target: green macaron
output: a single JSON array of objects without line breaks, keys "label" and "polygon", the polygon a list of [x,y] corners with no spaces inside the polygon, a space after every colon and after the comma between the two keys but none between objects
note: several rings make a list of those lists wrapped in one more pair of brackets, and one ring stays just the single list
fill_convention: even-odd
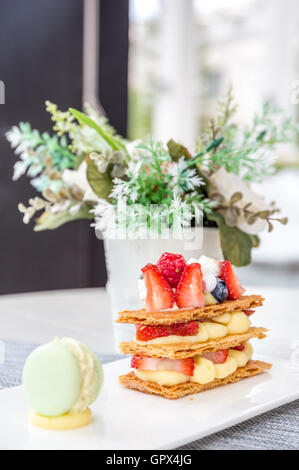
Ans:
[{"label": "green macaron", "polygon": [[[90,348],[83,344],[68,338],[64,338],[61,340],[56,340],[36,348],[29,356],[26,361],[23,372],[23,385],[26,396],[30,406],[35,412],[41,415],[50,417],[62,415],[72,410],[81,411],[78,407],[82,406],[82,411],[96,399],[102,386],[103,380],[103,373],[100,361]],[[84,376],[87,373],[91,374],[92,380],[85,381]],[[83,368],[81,364],[83,356],[85,363]]]}]

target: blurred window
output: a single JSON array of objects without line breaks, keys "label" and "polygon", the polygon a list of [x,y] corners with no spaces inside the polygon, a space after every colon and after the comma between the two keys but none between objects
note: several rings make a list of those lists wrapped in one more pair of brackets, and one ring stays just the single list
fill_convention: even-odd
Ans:
[{"label": "blurred window", "polygon": [[[237,119],[244,124],[251,120],[254,112],[258,111],[265,100],[276,103],[298,121],[298,103],[291,97],[299,77],[299,5],[298,0],[217,0],[158,0],[147,2],[143,0],[130,0],[129,61],[129,138],[145,137],[149,133],[163,140],[173,137],[185,143],[192,151],[198,134],[204,130],[209,120],[215,113],[217,101],[225,92],[228,86],[232,83],[238,107]],[[282,147],[277,153],[279,164],[283,169],[257,189],[269,200],[276,199],[284,214],[291,219],[287,228],[278,226],[270,236],[263,234],[261,248],[254,250],[253,259],[259,267],[263,264],[294,265],[298,268],[287,268],[287,273],[281,280],[279,270],[275,281],[262,273],[260,278],[270,283],[294,285],[299,279],[299,214],[297,209],[299,198],[299,161],[297,148],[291,145]]]},{"label": "blurred window", "polygon": [[247,122],[266,99],[278,104],[294,117],[298,116],[298,107],[291,101],[292,85],[299,76],[298,52],[299,48],[299,5],[297,0],[214,0],[205,3],[199,0],[130,0],[130,26],[129,35],[130,41],[129,64],[129,134],[131,138],[146,136],[150,132],[158,138],[166,139],[173,135],[192,147],[197,135],[214,113],[217,99],[222,96],[229,84],[233,84],[236,99],[239,105],[238,119],[243,122]]}]

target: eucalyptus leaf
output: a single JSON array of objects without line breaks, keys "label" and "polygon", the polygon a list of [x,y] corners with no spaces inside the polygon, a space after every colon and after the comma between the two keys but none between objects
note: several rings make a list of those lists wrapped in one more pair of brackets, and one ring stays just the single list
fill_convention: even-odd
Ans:
[{"label": "eucalyptus leaf", "polygon": [[96,195],[100,198],[108,200],[110,194],[112,190],[113,186],[112,178],[108,168],[106,172],[102,173],[99,172],[94,160],[91,160],[89,156],[86,158],[87,166],[87,179],[91,187]]},{"label": "eucalyptus leaf", "polygon": [[243,210],[246,211],[247,211],[252,204],[253,203],[249,202],[244,206]]},{"label": "eucalyptus leaf", "polygon": [[243,197],[243,194],[240,192],[236,192],[231,196],[230,203],[231,205],[235,204],[240,201]]},{"label": "eucalyptus leaf", "polygon": [[225,198],[224,197],[221,193],[214,192],[209,195],[209,197],[210,199],[219,203],[223,203],[225,202]]},{"label": "eucalyptus leaf", "polygon": [[247,265],[251,263],[251,249],[258,245],[258,237],[249,235],[235,227],[229,227],[225,222],[224,217],[220,214],[215,212],[210,214],[206,214],[209,220],[212,220],[217,223],[219,230],[222,251],[225,259],[229,260],[235,266],[239,267]]},{"label": "eucalyptus leaf", "polygon": [[232,213],[233,213],[237,220],[240,217],[241,213],[241,209],[239,207],[235,206],[231,206],[230,209]]},{"label": "eucalyptus leaf", "polygon": [[265,211],[261,211],[257,213],[258,217],[265,220],[268,219],[271,214],[271,211],[267,210],[263,210]]},{"label": "eucalyptus leaf", "polygon": [[47,230],[52,230],[57,228],[68,222],[80,219],[93,219],[94,215],[89,210],[93,207],[89,204],[83,204],[76,214],[70,214],[69,212],[70,206],[67,210],[57,213],[53,213],[49,211],[45,212],[36,220],[36,224],[33,231],[37,232]]},{"label": "eucalyptus leaf", "polygon": [[258,217],[258,215],[256,214],[250,214],[247,218],[247,220],[246,220],[248,224],[249,225],[253,225],[256,221]]},{"label": "eucalyptus leaf", "polygon": [[232,227],[236,226],[238,219],[238,218],[234,213],[231,207],[229,207],[225,210],[224,215],[225,221],[228,226]]},{"label": "eucalyptus leaf", "polygon": [[169,153],[172,158],[172,160],[177,161],[183,156],[187,159],[191,159],[193,157],[192,156],[186,147],[172,139],[170,139],[167,143],[167,148],[168,146]]}]

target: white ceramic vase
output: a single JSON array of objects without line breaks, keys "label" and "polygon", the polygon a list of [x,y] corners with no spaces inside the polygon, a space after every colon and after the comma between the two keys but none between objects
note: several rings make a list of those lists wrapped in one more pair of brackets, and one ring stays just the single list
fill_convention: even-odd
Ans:
[{"label": "white ceramic vase", "polygon": [[139,309],[143,307],[137,286],[137,282],[141,275],[141,268],[148,263],[156,263],[161,255],[165,251],[182,254],[186,260],[192,257],[199,258],[201,254],[221,260],[223,257],[220,244],[219,231],[214,228],[203,228],[197,227],[198,244],[196,247],[194,242],[188,244],[184,238],[174,239],[150,239],[142,240],[138,239],[134,240],[108,239],[104,239],[105,254],[108,277],[107,288],[111,303],[113,326],[116,347],[122,341],[128,341],[134,336],[135,330],[134,325],[118,324],[114,322],[117,317],[118,312],[124,310]]}]

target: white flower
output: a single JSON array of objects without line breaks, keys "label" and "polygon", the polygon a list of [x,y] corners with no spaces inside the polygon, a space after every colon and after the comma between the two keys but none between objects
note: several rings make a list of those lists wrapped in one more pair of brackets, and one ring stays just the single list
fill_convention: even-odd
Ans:
[{"label": "white flower", "polygon": [[14,171],[12,179],[15,181],[20,178],[23,174],[25,174],[28,167],[28,163],[26,161],[20,160],[14,164]]},{"label": "white flower", "polygon": [[22,141],[22,135],[20,130],[17,126],[14,126],[6,133],[6,137],[7,139],[10,143],[13,148],[17,147]]},{"label": "white flower", "polygon": [[109,238],[113,239],[115,236],[115,211],[114,206],[103,199],[98,199],[97,205],[91,210],[95,215],[95,221],[90,225],[95,228],[95,230],[100,232],[105,238]]},{"label": "white flower", "polygon": [[192,190],[204,184],[202,179],[198,175],[196,169],[192,168],[188,168],[187,161],[182,157],[176,162],[172,162],[167,165],[167,170],[172,178],[171,185],[173,189],[175,195],[183,194],[187,190]]},{"label": "white flower", "polygon": [[98,198],[90,186],[88,182],[86,174],[87,166],[85,159],[79,166],[78,170],[71,170],[67,169],[63,171],[62,179],[65,183],[71,187],[76,186],[82,191],[84,195],[83,199],[84,201],[97,202]]},{"label": "white flower", "polygon": [[[214,173],[210,178],[210,182],[217,192],[223,196],[226,204],[229,204],[232,195],[237,192],[241,192],[244,196],[240,201],[236,203],[236,206],[243,208],[250,202],[251,203],[250,210],[251,211],[255,212],[267,210],[271,210],[271,206],[265,203],[264,198],[251,189],[249,184],[233,173],[229,173],[222,167]],[[264,220],[259,218],[251,226],[247,223],[243,215],[241,215],[237,227],[241,230],[249,234],[256,234],[264,230],[267,226],[267,222]]]},{"label": "white flower", "polygon": [[126,183],[126,182],[122,180],[119,178],[114,178],[113,181],[114,186],[113,189],[110,194],[110,197],[116,199],[124,197],[124,198],[128,196],[129,192],[129,188]]}]

